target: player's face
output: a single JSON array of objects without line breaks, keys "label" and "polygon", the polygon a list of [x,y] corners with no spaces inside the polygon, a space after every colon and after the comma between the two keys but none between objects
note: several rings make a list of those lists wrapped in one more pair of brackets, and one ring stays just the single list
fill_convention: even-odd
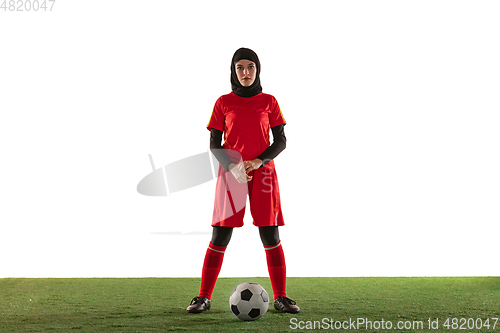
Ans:
[{"label": "player's face", "polygon": [[238,79],[241,85],[245,87],[252,85],[256,78],[257,73],[257,69],[255,63],[249,60],[243,59],[241,60],[240,60],[235,64],[235,68]]}]

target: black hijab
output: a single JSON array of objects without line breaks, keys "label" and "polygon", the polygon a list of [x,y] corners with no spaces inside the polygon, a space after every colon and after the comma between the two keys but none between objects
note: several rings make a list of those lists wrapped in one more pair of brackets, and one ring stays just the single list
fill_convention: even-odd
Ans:
[{"label": "black hijab", "polygon": [[[259,60],[257,54],[253,50],[246,48],[240,48],[234,53],[231,63],[231,79],[232,91],[237,95],[243,97],[251,97],[256,95],[262,92],[262,89],[259,76],[261,68]],[[255,81],[249,87],[245,87],[241,85],[238,79],[235,69],[235,64],[242,59],[250,60],[255,63],[257,68],[257,72]]]}]

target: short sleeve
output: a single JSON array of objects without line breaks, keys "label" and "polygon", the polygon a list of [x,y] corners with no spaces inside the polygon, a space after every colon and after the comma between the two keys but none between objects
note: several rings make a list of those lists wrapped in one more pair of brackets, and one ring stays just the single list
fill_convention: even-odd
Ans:
[{"label": "short sleeve", "polygon": [[206,127],[209,131],[213,128],[219,130],[223,132],[224,130],[224,126],[225,122],[223,109],[222,100],[222,96],[217,99],[217,100],[214,106],[209,122]]},{"label": "short sleeve", "polygon": [[271,105],[271,111],[269,115],[269,120],[270,126],[271,128],[279,125],[286,125],[286,122],[282,114],[281,110],[277,101],[273,95]]}]

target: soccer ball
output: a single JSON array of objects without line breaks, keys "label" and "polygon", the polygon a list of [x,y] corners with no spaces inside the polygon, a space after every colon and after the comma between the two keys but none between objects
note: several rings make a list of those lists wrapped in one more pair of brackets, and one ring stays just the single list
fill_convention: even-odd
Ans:
[{"label": "soccer ball", "polygon": [[238,319],[247,321],[259,319],[267,312],[269,304],[269,297],[267,292],[258,283],[246,282],[235,287],[230,296],[229,303],[231,311]]}]

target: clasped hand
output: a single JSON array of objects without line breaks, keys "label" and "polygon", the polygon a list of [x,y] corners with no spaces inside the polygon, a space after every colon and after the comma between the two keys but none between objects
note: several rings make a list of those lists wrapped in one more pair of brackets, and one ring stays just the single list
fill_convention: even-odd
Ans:
[{"label": "clasped hand", "polygon": [[252,180],[253,176],[249,176],[248,173],[259,168],[262,164],[262,160],[258,159],[244,161],[237,164],[231,163],[229,166],[229,170],[235,178],[239,183],[245,183]]}]

